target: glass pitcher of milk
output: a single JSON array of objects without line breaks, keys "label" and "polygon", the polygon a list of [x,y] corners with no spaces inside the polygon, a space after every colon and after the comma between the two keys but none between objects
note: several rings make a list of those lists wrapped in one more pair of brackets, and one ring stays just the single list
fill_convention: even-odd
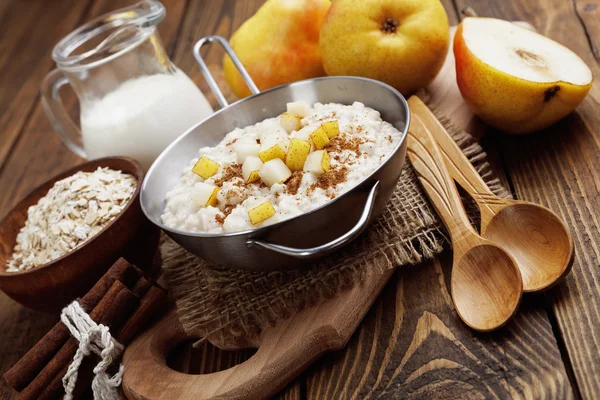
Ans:
[{"label": "glass pitcher of milk", "polygon": [[[122,155],[131,157],[139,161],[147,170],[163,149],[177,137],[212,113],[211,106],[193,81],[171,62],[160,41],[156,27],[165,15],[165,7],[156,0],[145,0],[134,5],[102,16],[82,26],[61,40],[54,48],[52,56],[58,67],[45,78],[42,87],[42,100],[47,114],[66,145],[81,157],[91,159],[107,156]],[[67,83],[73,87],[80,104],[80,130],[69,116],[60,98],[59,88]]]}]

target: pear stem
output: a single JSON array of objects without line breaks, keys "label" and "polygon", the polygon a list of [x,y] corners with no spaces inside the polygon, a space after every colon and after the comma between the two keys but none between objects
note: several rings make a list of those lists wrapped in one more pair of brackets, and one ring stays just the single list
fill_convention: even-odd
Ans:
[{"label": "pear stem", "polygon": [[468,6],[461,10],[461,14],[466,17],[476,17],[478,16],[474,9],[472,7]]}]

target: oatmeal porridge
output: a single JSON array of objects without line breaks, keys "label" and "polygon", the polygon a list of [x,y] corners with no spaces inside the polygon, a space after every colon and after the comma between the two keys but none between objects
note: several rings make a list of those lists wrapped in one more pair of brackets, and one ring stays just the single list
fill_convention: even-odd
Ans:
[{"label": "oatmeal porridge", "polygon": [[216,146],[200,148],[199,157],[190,161],[177,185],[166,196],[166,206],[161,219],[166,226],[184,231],[218,233],[248,230],[285,220],[313,210],[353,188],[380,166],[386,157],[391,154],[402,139],[402,133],[381,119],[379,112],[358,102],[351,105],[315,103],[312,107],[302,101],[287,104],[287,112],[242,129],[237,128],[231,132]]}]

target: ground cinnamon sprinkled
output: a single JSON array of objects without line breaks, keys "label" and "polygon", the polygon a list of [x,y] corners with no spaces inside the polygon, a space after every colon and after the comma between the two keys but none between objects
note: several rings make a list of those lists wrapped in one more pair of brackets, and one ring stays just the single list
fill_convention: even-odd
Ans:
[{"label": "ground cinnamon sprinkled", "polygon": [[235,144],[238,140],[238,138],[234,138],[232,141],[227,143],[226,146],[229,146]]},{"label": "ground cinnamon sprinkled", "polygon": [[237,206],[237,204],[229,204],[231,205],[226,205],[224,209],[222,211],[223,214],[217,214],[215,217],[215,221],[220,224],[223,224],[225,220]]},{"label": "ground cinnamon sprinkled", "polygon": [[303,171],[294,171],[289,179],[286,184],[286,192],[292,195],[296,195],[300,186],[302,179],[303,175]]},{"label": "ground cinnamon sprinkled", "polygon": [[313,191],[318,188],[325,190],[335,187],[338,184],[346,181],[348,170],[347,166],[336,166],[338,167],[333,167],[330,171],[318,177],[315,183],[312,184],[309,190]]},{"label": "ground cinnamon sprinkled", "polygon": [[232,164],[227,167],[224,172],[222,176],[214,181],[216,186],[221,186],[225,183],[235,178],[242,178],[242,165],[238,164]]},{"label": "ground cinnamon sprinkled", "polygon": [[361,138],[354,137],[350,137],[345,135],[338,135],[331,139],[327,147],[328,152],[341,152],[345,150],[351,151],[355,153],[358,158],[361,154],[360,147],[361,144],[365,143],[365,139]]}]

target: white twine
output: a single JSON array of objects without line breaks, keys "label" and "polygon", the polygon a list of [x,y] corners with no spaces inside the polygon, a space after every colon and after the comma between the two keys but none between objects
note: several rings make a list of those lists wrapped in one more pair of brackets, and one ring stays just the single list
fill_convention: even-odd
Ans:
[{"label": "white twine", "polygon": [[78,301],[74,301],[62,310],[61,320],[70,331],[73,337],[79,341],[79,347],[62,381],[65,392],[64,400],[73,400],[73,391],[77,382],[78,370],[84,357],[94,353],[100,356],[101,360],[93,370],[95,376],[92,383],[94,398],[100,400],[118,400],[122,399],[118,389],[121,384],[123,372],[123,365],[121,364],[117,373],[113,376],[108,375],[107,370],[114,360],[118,358],[122,352],[124,347],[113,338],[112,338],[108,327],[101,324],[96,324],[82,308]]}]

